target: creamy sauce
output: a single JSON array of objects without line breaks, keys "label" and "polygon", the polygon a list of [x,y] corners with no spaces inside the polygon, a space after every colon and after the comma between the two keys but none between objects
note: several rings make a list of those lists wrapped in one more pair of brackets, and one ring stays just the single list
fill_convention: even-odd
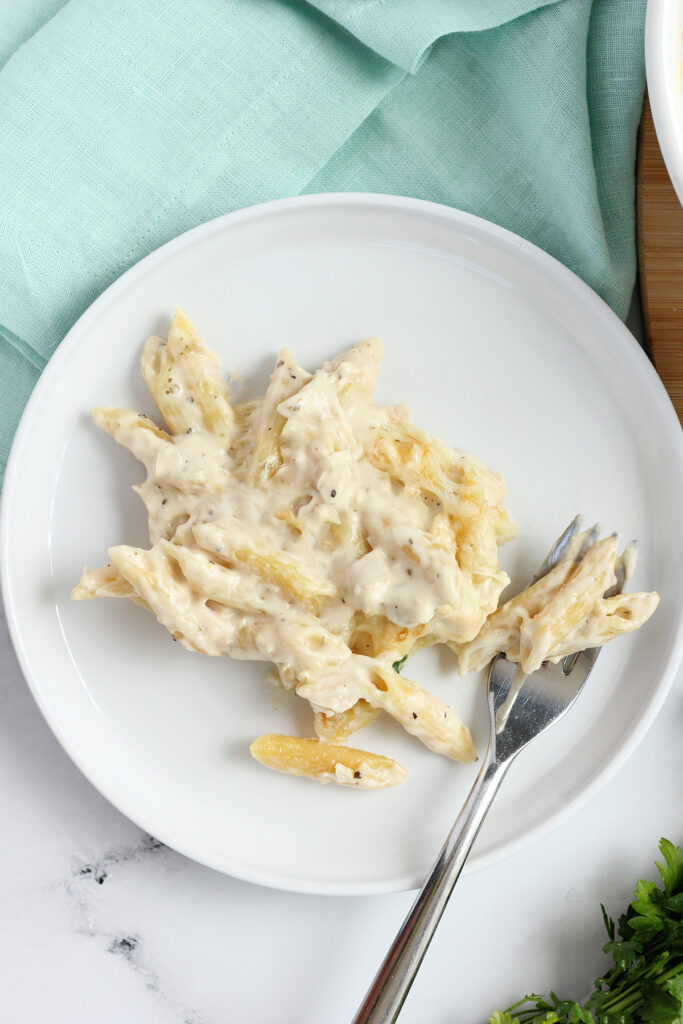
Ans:
[{"label": "creamy sauce", "polygon": [[395,763],[379,766],[374,765],[370,768],[362,764],[359,769],[355,770],[341,763],[336,763],[334,775],[324,776],[318,780],[324,782],[333,781],[340,785],[349,786],[355,788],[373,790],[397,785],[405,779],[407,772],[400,764]]},{"label": "creamy sauce", "polygon": [[[376,694],[378,661],[352,650],[354,631],[373,617],[456,644],[475,637],[509,579],[497,567],[497,546],[515,533],[503,504],[505,489],[500,477],[473,458],[426,437],[411,424],[406,406],[380,406],[371,401],[381,356],[381,344],[373,338],[350,349],[312,375],[297,365],[290,350],[281,351],[264,399],[222,413],[220,435],[203,426],[202,410],[193,404],[188,428],[169,437],[124,421],[111,433],[147,466],[147,479],[137,489],[147,508],[152,549],[112,548],[111,559],[177,640],[192,651],[273,661],[284,684],[307,698],[315,709],[332,715],[349,709],[362,697]],[[489,523],[481,534],[481,549],[470,540],[460,553],[454,530],[462,508],[471,516],[473,495],[478,503],[475,512]],[[169,373],[164,392],[176,401],[190,400],[190,359]],[[448,747],[449,712],[437,701],[442,737],[432,737],[431,746]],[[147,376],[160,372],[152,355]],[[391,664],[391,652],[385,652],[381,669]],[[409,730],[422,735],[419,720]],[[161,340],[156,361],[164,355]]]},{"label": "creamy sauce", "polygon": [[[357,345],[312,374],[299,367],[288,349],[281,351],[264,398],[232,407],[217,356],[205,347],[181,310],[167,339],[148,339],[142,359],[142,372],[172,433],[166,434],[145,417],[119,409],[95,409],[95,420],[146,465],[147,479],[136,489],[147,507],[151,545],[149,550],[119,546],[109,550],[113,565],[85,574],[73,596],[127,596],[151,610],[177,641],[192,651],[273,662],[281,683],[309,701],[314,711],[328,717],[384,709],[434,751],[465,761],[477,756],[469,731],[450,707],[395,671],[392,664],[417,644],[448,642],[458,654],[460,671],[483,666],[499,650],[521,665],[507,708],[500,711],[500,729],[522,679],[545,660],[601,643],[642,623],[656,607],[657,594],[602,597],[613,585],[617,591],[633,570],[636,550],[630,545],[618,560],[615,536],[598,542],[596,529],[575,537],[564,560],[525,591],[498,609],[500,593],[510,580],[498,567],[497,548],[517,533],[507,513],[503,480],[477,459],[430,438],[412,424],[405,405],[383,407],[371,401],[382,353],[376,338]],[[355,772],[340,762],[321,779],[345,785],[382,786],[400,781],[401,766]]]}]

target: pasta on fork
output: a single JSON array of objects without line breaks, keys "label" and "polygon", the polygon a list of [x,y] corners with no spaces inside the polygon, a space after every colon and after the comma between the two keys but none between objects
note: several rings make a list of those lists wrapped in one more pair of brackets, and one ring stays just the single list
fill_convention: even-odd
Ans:
[{"label": "pasta on fork", "polygon": [[[382,406],[372,401],[383,348],[377,339],[364,340],[311,373],[298,366],[290,349],[280,351],[263,399],[232,405],[217,355],[206,346],[183,310],[177,310],[167,339],[149,338],[140,365],[166,429],[142,414],[119,408],[95,408],[94,421],[145,465],[147,479],[136,489],[147,509],[150,546],[146,549],[121,545],[110,549],[108,565],[84,572],[73,598],[125,597],[152,612],[178,642],[193,652],[272,662],[284,687],[310,702],[314,737],[264,736],[251,745],[254,757],[277,770],[360,788],[375,788],[400,783],[406,771],[390,758],[343,745],[352,734],[384,711],[430,749],[460,762],[477,758],[470,732],[452,708],[398,671],[408,655],[425,644],[447,643],[459,654],[461,665],[478,664],[501,634],[519,647],[520,600],[503,624],[496,620],[500,595],[510,580],[498,565],[498,548],[518,532],[506,508],[504,480],[473,456],[454,450],[415,427],[404,405]],[[554,629],[549,612],[549,651],[567,639]],[[594,620],[604,634],[610,631],[604,608]]]}]

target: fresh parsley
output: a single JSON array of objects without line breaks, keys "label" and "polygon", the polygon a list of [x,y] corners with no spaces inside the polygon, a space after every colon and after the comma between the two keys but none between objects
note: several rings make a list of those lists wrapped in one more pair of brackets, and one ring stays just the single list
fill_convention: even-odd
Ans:
[{"label": "fresh parsley", "polygon": [[602,907],[603,919],[609,939],[602,950],[613,957],[614,967],[594,983],[594,991],[584,1004],[570,1000],[561,1000],[552,992],[548,998],[532,994],[502,1012],[495,1012],[489,1024],[683,1024],[683,854],[680,847],[663,838],[658,846],[664,861],[655,863],[663,884],[638,880],[632,902],[616,924]]},{"label": "fresh parsley", "polygon": [[407,654],[398,660],[392,663],[392,666],[397,673],[400,673],[403,666],[407,660],[408,656]]}]

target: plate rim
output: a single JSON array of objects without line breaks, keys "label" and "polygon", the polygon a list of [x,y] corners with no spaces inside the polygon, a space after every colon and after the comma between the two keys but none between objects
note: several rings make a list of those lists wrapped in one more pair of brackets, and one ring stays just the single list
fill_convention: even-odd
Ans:
[{"label": "plate rim", "polygon": [[[683,432],[664,386],[640,345],[609,306],[587,284],[562,263],[526,239],[483,218],[439,203],[389,194],[348,192],[305,195],[260,203],[213,218],[167,241],[124,272],[88,306],[57,346],[27,402],[11,446],[0,501],[0,583],[9,633],[24,678],[49,728],[73,763],[109,803],[141,829],[148,831],[173,850],[223,874],[279,890],[320,895],[365,895],[414,889],[421,883],[411,874],[389,879],[333,883],[328,880],[310,880],[259,870],[252,871],[243,861],[231,868],[196,849],[192,841],[178,843],[176,838],[164,836],[165,828],[150,830],[126,796],[111,791],[116,788],[83,764],[79,752],[73,749],[41,690],[40,680],[34,677],[22,637],[22,629],[13,600],[13,583],[9,571],[10,517],[23,446],[28,438],[42,397],[64,362],[88,334],[90,324],[128,285],[130,278],[139,279],[156,261],[201,238],[252,219],[292,210],[331,206],[338,208],[353,205],[393,208],[399,213],[416,213],[445,223],[454,230],[472,230],[534,265],[566,293],[573,293],[583,306],[630,350],[657,405],[661,425],[674,449],[678,448],[683,465]],[[615,776],[640,743],[657,716],[671,688],[683,654],[683,618],[681,614],[662,672],[643,715],[633,726],[624,743],[570,800],[519,836],[507,840],[487,854],[476,855],[466,864],[466,872],[482,869],[516,853],[547,834],[582,807]],[[683,583],[679,610],[683,608]]]},{"label": "plate rim", "polygon": [[680,203],[683,204],[683,149],[680,136],[676,129],[675,112],[672,108],[672,73],[665,50],[666,32],[673,7],[668,0],[648,0],[645,24],[645,60],[647,89],[653,121],[657,138],[669,176]]}]

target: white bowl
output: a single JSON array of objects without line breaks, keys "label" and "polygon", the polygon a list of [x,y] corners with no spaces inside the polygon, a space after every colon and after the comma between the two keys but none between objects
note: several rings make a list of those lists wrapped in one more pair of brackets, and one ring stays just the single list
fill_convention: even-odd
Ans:
[{"label": "white bowl", "polygon": [[[411,773],[403,785],[376,793],[321,786],[263,770],[248,754],[249,744],[262,732],[308,732],[310,719],[293,693],[270,700],[259,663],[194,655],[176,645],[154,619],[124,601],[73,603],[69,594],[85,563],[99,564],[112,541],[147,545],[146,517],[130,487],[141,475],[128,454],[96,430],[89,408],[114,402],[152,413],[137,367],[143,338],[165,330],[174,303],[182,303],[222,357],[226,371],[237,365],[252,393],[262,393],[274,352],[289,344],[304,365],[316,366],[354,340],[376,332],[387,344],[378,397],[382,404],[408,398],[417,423],[504,470],[521,536],[500,554],[516,588],[529,578],[559,531],[577,511],[641,542],[635,587],[660,591],[661,605],[648,627],[606,648],[576,708],[520,756],[479,836],[468,866],[474,868],[511,853],[546,831],[603,785],[635,747],[662,704],[683,652],[683,435],[662,384],[641,348],[616,315],[585,284],[540,249],[492,224],[447,207],[405,198],[349,194],[299,197],[241,210],[192,230],[148,256],[100,296],[63,341],[35,389],[13,444],[0,507],[0,569],[7,619],[28,683],[54,732],[86,775],[113,803],[154,837],[203,863],[246,879],[306,893],[365,893],[420,886],[478,771],[437,757],[386,718],[364,727],[361,746],[395,756]],[[448,702],[470,725],[481,750],[488,740],[488,713],[480,674],[456,680],[448,656],[432,647],[411,660],[411,676]]]},{"label": "white bowl", "polygon": [[658,140],[669,174],[679,199],[683,205],[683,0],[648,0],[645,36],[646,73],[649,98]]}]

